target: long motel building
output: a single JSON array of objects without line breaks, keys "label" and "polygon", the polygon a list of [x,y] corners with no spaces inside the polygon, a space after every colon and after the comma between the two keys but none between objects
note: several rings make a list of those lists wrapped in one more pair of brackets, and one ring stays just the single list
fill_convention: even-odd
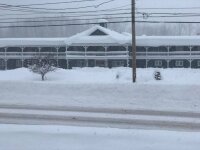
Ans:
[{"label": "long motel building", "polygon": [[[34,62],[35,56],[38,55],[44,56],[52,53],[55,59],[52,60],[57,67],[68,69],[75,67],[106,67],[110,68],[115,67],[132,67],[132,53],[131,34],[127,33],[119,33],[107,28],[107,23],[101,23],[92,27],[87,30],[67,38],[4,38],[0,39],[0,69],[2,70],[13,69],[23,67],[27,67]],[[157,68],[200,68],[200,36],[136,36],[136,50],[137,68],[146,68],[150,67]]]}]

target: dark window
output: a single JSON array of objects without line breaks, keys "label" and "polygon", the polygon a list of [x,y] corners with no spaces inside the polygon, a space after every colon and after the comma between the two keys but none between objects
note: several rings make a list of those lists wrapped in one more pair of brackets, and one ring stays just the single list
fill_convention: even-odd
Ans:
[{"label": "dark window", "polygon": [[200,46],[196,46],[192,48],[192,51],[200,51]]},{"label": "dark window", "polygon": [[172,46],[174,47],[170,47],[170,51],[190,51],[189,47],[185,46]]},{"label": "dark window", "polygon": [[100,46],[91,46],[87,48],[87,51],[105,51],[105,48]]},{"label": "dark window", "polygon": [[[136,47],[136,51],[139,52],[146,52],[146,48],[144,47]],[[131,48],[132,48],[132,47],[131,46]],[[132,49],[131,50],[132,52]]]},{"label": "dark window", "polygon": [[35,47],[25,47],[23,51],[24,52],[39,52],[39,48]]},{"label": "dark window", "polygon": [[108,47],[107,51],[126,51],[126,48],[122,46],[112,46]]},{"label": "dark window", "polygon": [[119,61],[121,60],[117,61],[113,61],[112,63],[112,67],[122,67],[126,64],[125,63],[123,60]]},{"label": "dark window", "polygon": [[98,29],[97,30],[90,34],[90,36],[102,36],[107,35],[107,34],[103,32]]},{"label": "dark window", "polygon": [[0,68],[4,67],[5,65],[5,61],[1,59],[0,62]]},{"label": "dark window", "polygon": [[54,47],[42,47],[41,50],[41,52],[57,52],[57,49]]},{"label": "dark window", "polygon": [[65,52],[66,51],[66,47],[60,47],[58,51],[59,52]]},{"label": "dark window", "polygon": [[176,66],[178,67],[182,67],[183,65],[183,61],[181,60],[177,60],[175,63]]},{"label": "dark window", "polygon": [[7,52],[22,52],[22,49],[18,47],[8,47],[7,50]]},{"label": "dark window", "polygon": [[166,47],[160,46],[162,47],[149,47],[148,50],[150,52],[167,52],[168,51]]},{"label": "dark window", "polygon": [[78,60],[77,63],[77,67],[84,67],[85,63],[83,60]]},{"label": "dark window", "polygon": [[4,48],[0,48],[0,52],[5,52],[5,49]]},{"label": "dark window", "polygon": [[84,47],[78,46],[71,46],[70,48],[69,46],[67,50],[70,51],[85,51]]},{"label": "dark window", "polygon": [[160,60],[156,60],[155,63],[155,67],[161,67],[162,65],[162,61]]},{"label": "dark window", "polygon": [[197,66],[200,67],[200,60],[197,61]]},{"label": "dark window", "polygon": [[21,67],[22,65],[22,64],[21,60],[16,60],[16,67]]}]

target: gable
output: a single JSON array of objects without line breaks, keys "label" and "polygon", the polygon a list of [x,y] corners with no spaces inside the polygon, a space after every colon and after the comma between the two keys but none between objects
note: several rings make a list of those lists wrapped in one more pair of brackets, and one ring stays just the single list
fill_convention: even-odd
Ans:
[{"label": "gable", "polygon": [[89,35],[91,36],[102,36],[107,35],[107,34],[98,29],[96,30]]}]

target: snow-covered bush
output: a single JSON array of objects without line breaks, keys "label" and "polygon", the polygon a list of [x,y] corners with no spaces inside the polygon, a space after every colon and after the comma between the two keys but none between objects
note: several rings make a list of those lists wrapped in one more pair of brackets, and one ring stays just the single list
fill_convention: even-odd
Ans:
[{"label": "snow-covered bush", "polygon": [[162,80],[161,73],[159,71],[155,71],[154,74],[155,81],[156,80]]},{"label": "snow-covered bush", "polygon": [[30,67],[28,67],[31,72],[41,75],[41,77],[43,81],[45,80],[45,76],[47,73],[55,71],[57,69],[54,64],[53,61],[54,56],[50,54],[45,55],[47,56],[40,56],[42,55],[37,56],[33,59],[37,60],[31,65],[28,66]]}]

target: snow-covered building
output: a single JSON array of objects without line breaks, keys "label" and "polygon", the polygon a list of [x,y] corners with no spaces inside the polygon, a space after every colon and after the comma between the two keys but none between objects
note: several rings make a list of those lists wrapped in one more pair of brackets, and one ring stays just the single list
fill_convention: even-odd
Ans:
[{"label": "snow-covered building", "polygon": [[[68,38],[18,38],[0,39],[0,69],[12,69],[20,67],[26,67],[34,61],[34,56],[38,54],[41,55],[46,55],[50,53],[54,55],[54,64],[62,68],[85,67],[110,67],[127,66],[131,67],[131,35],[128,33],[118,33],[107,28],[107,22],[104,20],[98,23],[101,25],[96,25],[87,30]],[[136,37],[137,51],[137,67],[161,67],[165,68],[170,67],[200,68],[200,36],[140,36]]]}]

